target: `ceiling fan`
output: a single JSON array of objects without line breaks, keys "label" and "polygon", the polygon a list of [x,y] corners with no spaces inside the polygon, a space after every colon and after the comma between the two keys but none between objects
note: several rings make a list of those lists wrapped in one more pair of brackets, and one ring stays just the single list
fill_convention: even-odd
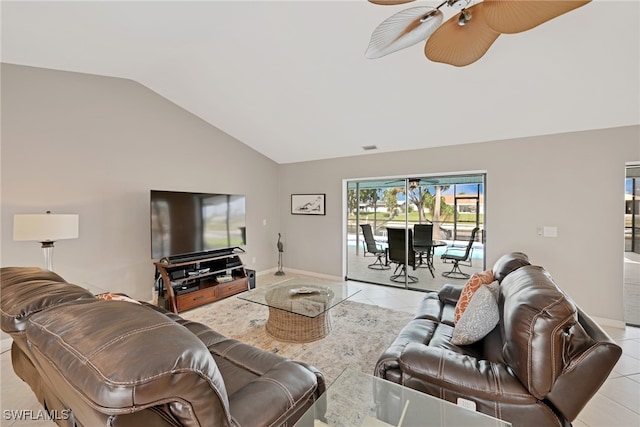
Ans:
[{"label": "ceiling fan", "polygon": [[[372,59],[384,56],[426,40],[424,51],[427,58],[435,62],[439,62],[461,67],[471,64],[482,57],[500,34],[511,34],[525,31],[588,3],[592,0],[486,0],[478,2],[473,0],[446,0],[436,7],[422,6],[406,9],[395,14],[385,20],[374,30],[365,56]],[[368,0],[376,5],[395,5],[407,3],[415,0]],[[443,23],[444,15],[440,9],[445,5],[461,11]]]}]

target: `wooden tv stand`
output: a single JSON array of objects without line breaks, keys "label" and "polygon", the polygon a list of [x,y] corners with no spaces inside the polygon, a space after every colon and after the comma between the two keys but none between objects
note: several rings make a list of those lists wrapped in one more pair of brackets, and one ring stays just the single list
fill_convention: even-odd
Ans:
[{"label": "wooden tv stand", "polygon": [[243,252],[239,247],[209,252],[204,254],[182,259],[165,259],[154,263],[162,278],[164,289],[159,292],[158,305],[177,313],[197,307],[248,290],[248,280],[245,268],[239,256]]}]

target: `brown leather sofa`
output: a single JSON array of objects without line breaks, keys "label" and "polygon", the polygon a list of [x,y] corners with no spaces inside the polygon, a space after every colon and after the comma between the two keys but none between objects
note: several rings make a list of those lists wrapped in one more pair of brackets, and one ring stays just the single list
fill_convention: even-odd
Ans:
[{"label": "brown leather sofa", "polygon": [[224,337],[204,325],[187,320],[151,304],[100,300],[84,288],[67,283],[55,273],[35,268],[9,267],[0,269],[2,330],[12,335],[12,364],[17,375],[29,384],[41,404],[61,426],[273,426],[293,424],[325,389],[323,376],[314,368]]},{"label": "brown leather sofa", "polygon": [[[375,370],[377,376],[452,402],[475,405],[476,410],[511,423],[515,427],[569,426],[606,379],[621,355],[621,348],[556,285],[548,272],[541,267],[531,265],[524,253],[510,253],[499,259],[493,267],[493,274],[500,284],[497,302],[500,319],[498,325],[481,340],[469,345],[455,345],[451,343],[454,327],[454,309],[464,285],[446,285],[440,290],[426,295],[415,317],[399,334],[396,340],[380,357]],[[379,395],[379,415],[392,423],[399,418],[399,396]]]}]

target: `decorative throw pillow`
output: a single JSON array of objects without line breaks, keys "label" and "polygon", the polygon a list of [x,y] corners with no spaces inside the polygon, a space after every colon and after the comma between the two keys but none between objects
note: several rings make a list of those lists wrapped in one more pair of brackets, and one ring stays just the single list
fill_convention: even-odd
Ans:
[{"label": "decorative throw pillow", "polygon": [[140,302],[136,300],[123,295],[108,293],[104,293],[96,296],[98,299],[107,300],[113,300],[130,302],[138,304],[140,304]]},{"label": "decorative throw pillow", "polygon": [[469,302],[468,306],[461,316],[454,329],[451,343],[457,345],[467,345],[478,341],[484,337],[495,328],[500,319],[498,303],[497,303],[499,288],[498,290],[499,283],[496,281],[491,284],[479,287]]},{"label": "decorative throw pillow", "polygon": [[469,278],[464,287],[456,304],[454,316],[454,324],[456,324],[467,307],[475,292],[483,285],[487,285],[491,283],[495,280],[492,270],[488,270],[480,273],[475,273]]}]

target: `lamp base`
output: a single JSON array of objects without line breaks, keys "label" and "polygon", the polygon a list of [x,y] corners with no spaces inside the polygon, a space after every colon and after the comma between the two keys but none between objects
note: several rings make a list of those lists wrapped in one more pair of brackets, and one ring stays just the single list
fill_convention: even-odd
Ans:
[{"label": "lamp base", "polygon": [[49,271],[53,271],[53,256],[54,242],[48,241],[44,241],[46,242],[41,242],[44,255],[45,263],[46,267]]}]

